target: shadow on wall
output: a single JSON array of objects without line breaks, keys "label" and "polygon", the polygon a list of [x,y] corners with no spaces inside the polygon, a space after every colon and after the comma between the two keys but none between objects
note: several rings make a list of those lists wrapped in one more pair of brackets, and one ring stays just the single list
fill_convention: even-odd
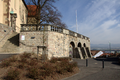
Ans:
[{"label": "shadow on wall", "polygon": [[89,48],[86,48],[86,50],[89,58],[90,57],[91,57]]},{"label": "shadow on wall", "polygon": [[84,48],[81,48],[81,50],[84,60],[86,56]]},{"label": "shadow on wall", "polygon": [[73,58],[80,58],[81,59],[80,55],[79,54],[78,48],[75,48],[75,52],[73,54]]},{"label": "shadow on wall", "polygon": [[17,46],[19,46],[19,34],[16,35],[12,37],[13,38],[8,39],[11,43]]}]

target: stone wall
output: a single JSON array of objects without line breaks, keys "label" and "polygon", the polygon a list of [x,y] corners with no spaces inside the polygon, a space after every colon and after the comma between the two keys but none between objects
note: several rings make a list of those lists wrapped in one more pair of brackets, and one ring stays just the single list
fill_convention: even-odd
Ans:
[{"label": "stone wall", "polygon": [[[68,35],[68,34],[61,33],[55,32],[49,32],[48,37],[48,57],[69,57],[69,47],[71,42],[73,42],[75,44],[75,48],[77,48],[79,43],[81,43],[82,47],[85,48],[84,45],[85,42],[87,49],[88,47],[90,51],[90,44],[89,40],[87,40],[77,37]],[[86,53],[87,58],[88,56],[86,51]]]},{"label": "stone wall", "polygon": [[[70,54],[69,54],[71,42],[74,44],[74,48],[73,49],[74,53],[72,53],[76,56],[78,55],[81,57],[77,57],[82,59],[86,57],[86,58],[91,57],[90,50],[90,42],[89,38],[84,36],[71,31],[66,29],[59,29],[59,28],[48,25],[46,26],[44,25],[43,29],[37,28],[39,29],[34,29],[34,31],[31,30],[31,27],[33,26],[30,25],[26,27],[25,26],[24,24],[22,27],[23,28],[21,33],[20,34],[20,42],[21,52],[32,52],[37,53],[37,46],[46,46],[46,53],[48,56],[48,58],[55,57],[69,57]],[[39,49],[39,53],[42,54],[42,49]],[[44,29],[45,27],[45,31],[43,31]],[[45,41],[44,43],[43,45],[43,41]]]},{"label": "stone wall", "polygon": [[27,22],[29,24],[37,24],[37,20],[33,17],[28,17]]},{"label": "stone wall", "polygon": [[65,35],[61,33],[55,32],[49,32],[48,37],[48,57],[68,57],[68,42],[69,40],[68,35]]},{"label": "stone wall", "polygon": [[0,48],[4,45],[7,40],[12,33],[12,28],[3,24],[0,23]]},{"label": "stone wall", "polygon": [[[20,39],[19,37],[20,41],[20,49],[21,53],[26,52],[30,52],[37,53],[37,46],[47,46],[48,38],[47,40],[48,36],[47,37],[48,33],[49,32],[21,32],[20,35]],[[42,54],[42,48],[39,48],[39,53]],[[43,45],[43,36],[44,38],[45,41]],[[45,35],[43,35],[43,34],[44,34]],[[23,40],[23,38],[24,38],[24,39]]]}]

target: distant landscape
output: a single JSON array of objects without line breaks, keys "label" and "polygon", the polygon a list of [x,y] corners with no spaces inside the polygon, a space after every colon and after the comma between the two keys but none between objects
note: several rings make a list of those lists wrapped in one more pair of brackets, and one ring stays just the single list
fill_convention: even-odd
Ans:
[{"label": "distant landscape", "polygon": [[[91,50],[109,50],[110,49],[109,44],[90,44],[91,48]],[[120,50],[120,44],[111,44],[111,50]]]}]

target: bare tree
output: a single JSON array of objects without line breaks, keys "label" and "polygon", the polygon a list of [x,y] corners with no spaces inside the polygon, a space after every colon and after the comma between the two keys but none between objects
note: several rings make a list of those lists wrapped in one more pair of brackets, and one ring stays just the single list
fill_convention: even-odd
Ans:
[{"label": "bare tree", "polygon": [[33,16],[36,20],[36,23],[39,24],[50,24],[60,27],[67,28],[66,24],[61,21],[61,17],[62,17],[60,13],[57,9],[52,3],[55,3],[57,1],[55,0],[31,0],[26,4],[29,4],[28,7],[29,5],[28,9],[28,13],[30,13],[29,16]]}]

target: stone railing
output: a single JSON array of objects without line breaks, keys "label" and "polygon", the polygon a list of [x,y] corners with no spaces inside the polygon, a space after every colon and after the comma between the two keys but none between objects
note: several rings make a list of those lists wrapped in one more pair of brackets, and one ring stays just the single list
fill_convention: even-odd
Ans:
[{"label": "stone railing", "polygon": [[69,35],[74,36],[75,36],[75,32],[69,30]]},{"label": "stone railing", "polygon": [[90,40],[89,38],[85,36],[72,31],[61,27],[57,27],[52,25],[46,24],[36,25],[38,24],[21,24],[21,32],[25,32],[34,31],[52,31],[66,34],[73,36],[79,37],[83,39]]},{"label": "stone railing", "polygon": [[51,31],[59,32],[62,33],[63,32],[63,28],[54,26],[52,26],[50,27]]},{"label": "stone railing", "polygon": [[30,24],[21,24],[21,32],[30,31],[42,31],[46,28],[45,27],[44,25]]}]

